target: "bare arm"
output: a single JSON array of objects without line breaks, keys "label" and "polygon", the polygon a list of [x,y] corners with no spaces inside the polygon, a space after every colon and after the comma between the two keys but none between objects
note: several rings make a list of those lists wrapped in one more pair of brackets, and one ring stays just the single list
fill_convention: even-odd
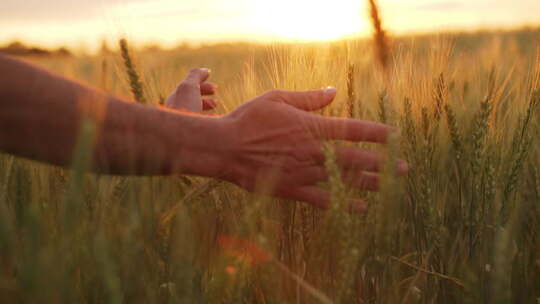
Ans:
[{"label": "bare arm", "polygon": [[[190,165],[194,160],[193,155],[201,156],[202,143],[211,139],[215,132],[215,118],[165,110],[123,101],[99,91],[60,77],[28,64],[6,57],[0,56],[0,150],[33,159],[63,166],[70,164],[80,125],[85,118],[95,122],[98,127],[94,166],[96,171],[118,174],[162,174],[190,172]],[[213,135],[205,132],[212,129]]]},{"label": "bare arm", "polygon": [[[316,185],[327,180],[322,146],[327,139],[357,142],[366,141],[385,143],[392,128],[383,124],[367,121],[326,117],[310,113],[331,103],[337,94],[335,89],[294,92],[274,90],[245,103],[228,115],[214,117],[150,107],[124,101],[18,61],[0,56],[0,150],[37,160],[64,166],[70,163],[81,123],[85,118],[94,121],[99,129],[94,154],[94,169],[101,172],[120,174],[140,174],[151,175],[181,173],[220,178],[236,184],[250,191],[263,190],[267,193],[284,198],[308,202],[324,209],[329,204],[329,193]],[[381,170],[384,157],[376,153],[355,147],[335,145],[337,161],[342,170],[345,182],[352,186],[372,191],[378,191],[379,179],[377,172]],[[200,97],[204,93],[214,89],[203,81],[210,75],[207,70],[195,69],[167,100],[169,106],[179,109],[201,109],[214,107],[216,102]],[[357,210],[365,210],[365,202],[352,201]],[[400,162],[399,173],[404,174],[407,170],[407,163]]]}]

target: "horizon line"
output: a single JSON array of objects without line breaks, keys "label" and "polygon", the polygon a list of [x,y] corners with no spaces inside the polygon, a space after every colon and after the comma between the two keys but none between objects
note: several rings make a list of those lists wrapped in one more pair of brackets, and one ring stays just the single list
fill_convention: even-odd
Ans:
[{"label": "horizon line", "polygon": [[[260,45],[260,46],[280,44],[319,44],[332,43],[342,41],[367,40],[372,36],[372,33],[355,33],[357,34],[344,36],[334,39],[322,40],[294,39],[275,37],[268,37],[260,39],[250,38],[240,38],[222,39],[180,40],[174,43],[162,43],[155,41],[148,40],[144,41],[138,41],[132,37],[128,38],[135,49],[143,49],[156,47],[162,50],[172,50],[184,46],[195,48],[208,47],[221,45],[240,44]],[[470,27],[457,27],[436,29],[414,30],[408,30],[401,32],[392,31],[387,29],[390,37],[401,38],[411,38],[425,36],[478,34],[487,33],[504,33],[525,31],[529,30],[536,31],[540,31],[540,22],[536,23],[524,23],[519,25],[501,26],[494,26],[490,25]],[[86,52],[90,49],[92,49],[91,53],[98,53],[104,43],[111,51],[116,51],[119,47],[115,44],[110,44],[111,40],[115,42],[130,35],[118,35],[117,38],[103,36],[99,41],[99,46],[90,48],[81,41],[62,44],[57,44],[53,46],[45,46],[42,44],[19,38],[6,39],[0,44],[0,48],[4,48],[14,43],[20,43],[26,47],[43,49],[49,51],[64,49],[77,52]]]}]

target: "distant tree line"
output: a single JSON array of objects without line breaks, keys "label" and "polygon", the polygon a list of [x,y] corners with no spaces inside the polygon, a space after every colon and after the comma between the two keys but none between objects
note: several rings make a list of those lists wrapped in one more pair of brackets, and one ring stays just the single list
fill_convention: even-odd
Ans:
[{"label": "distant tree line", "polygon": [[0,53],[16,56],[72,56],[72,54],[67,48],[63,47],[59,48],[55,50],[50,50],[33,46],[29,46],[17,41],[10,43],[6,46],[0,47]]}]

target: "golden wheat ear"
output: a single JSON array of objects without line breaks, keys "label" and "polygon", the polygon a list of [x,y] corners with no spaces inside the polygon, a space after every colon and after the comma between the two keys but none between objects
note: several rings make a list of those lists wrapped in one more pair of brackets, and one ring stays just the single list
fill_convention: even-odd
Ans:
[{"label": "golden wheat ear", "polygon": [[119,40],[119,44],[127,75],[130,83],[130,87],[133,95],[136,101],[142,103],[148,103],[144,93],[143,86],[140,76],[136,69],[134,61],[129,51],[128,41],[124,38]]},{"label": "golden wheat ear", "polygon": [[391,52],[389,40],[386,32],[383,26],[382,18],[381,16],[379,7],[376,0],[368,0],[369,4],[370,14],[370,20],[374,31],[375,53],[376,57],[378,61],[385,71],[388,69],[390,62]]}]

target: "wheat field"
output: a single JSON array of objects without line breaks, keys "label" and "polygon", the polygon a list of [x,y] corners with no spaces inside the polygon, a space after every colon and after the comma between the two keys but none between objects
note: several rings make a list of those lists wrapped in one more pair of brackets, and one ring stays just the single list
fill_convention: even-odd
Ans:
[{"label": "wheat field", "polygon": [[[333,195],[330,210],[319,210],[309,205],[250,194],[233,185],[214,180],[183,176],[155,177],[121,177],[85,173],[89,162],[88,134],[82,133],[71,170],[63,169],[0,154],[0,303],[540,303],[540,108],[540,30],[527,30],[512,32],[486,32],[393,38],[386,63],[382,67],[376,45],[366,39],[326,43],[273,45],[225,44],[197,48],[181,47],[172,50],[130,49],[147,105],[157,107],[191,67],[211,67],[213,81],[220,86],[218,114],[227,113],[240,104],[272,88],[303,90],[334,86],[339,90],[335,102],[321,114],[375,120],[398,126],[401,131],[386,147],[361,145],[387,154],[388,161],[379,193],[367,193],[345,187],[331,149],[327,151],[326,167],[331,177],[326,185]],[[29,58],[25,59],[115,95],[133,99],[121,53],[104,50],[95,56]],[[349,213],[342,202],[353,195],[369,202],[369,212],[363,216]],[[392,161],[399,157],[408,161],[411,169],[407,177],[392,176]]]}]

